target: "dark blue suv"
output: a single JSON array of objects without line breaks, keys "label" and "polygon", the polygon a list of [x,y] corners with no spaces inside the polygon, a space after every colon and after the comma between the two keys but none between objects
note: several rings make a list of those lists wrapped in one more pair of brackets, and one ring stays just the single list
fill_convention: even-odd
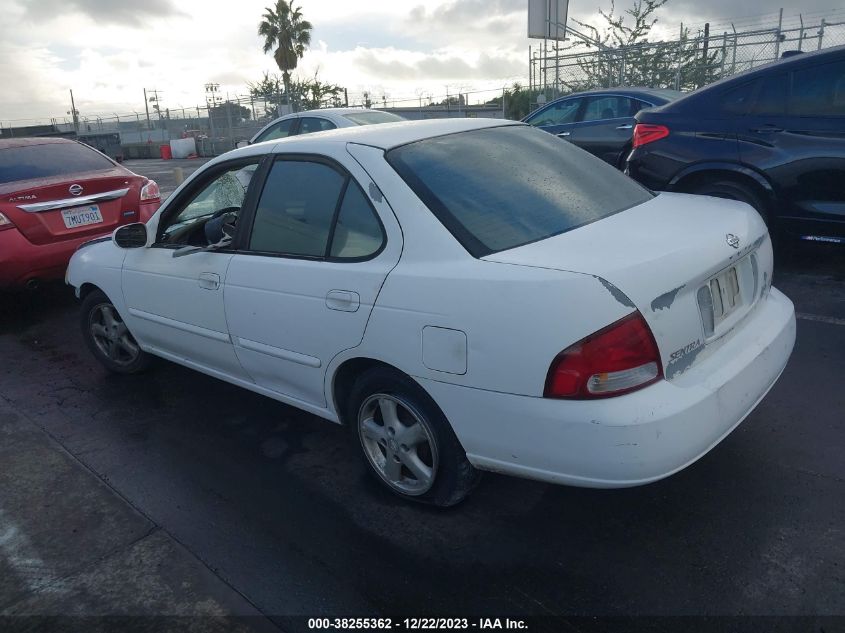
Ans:
[{"label": "dark blue suv", "polygon": [[805,239],[845,243],[845,45],[794,56],[715,83],[661,107],[637,113],[632,150],[628,158],[626,172],[651,189],[695,193],[745,201],[756,208],[772,228],[780,228]]}]

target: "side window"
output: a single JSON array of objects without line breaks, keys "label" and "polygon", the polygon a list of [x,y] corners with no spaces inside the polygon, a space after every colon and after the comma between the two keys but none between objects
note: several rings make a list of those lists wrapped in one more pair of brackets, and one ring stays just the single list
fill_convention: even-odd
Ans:
[{"label": "side window", "polygon": [[790,114],[803,117],[822,116],[845,116],[845,60],[806,68],[793,74],[792,94],[789,105]]},{"label": "side window", "polygon": [[748,82],[728,90],[717,97],[716,102],[719,112],[727,114],[742,115],[747,113],[752,99],[760,80]]},{"label": "side window", "polygon": [[336,125],[327,119],[312,117],[301,117],[299,135],[328,130],[335,129]]},{"label": "side window", "polygon": [[760,85],[753,105],[750,110],[750,113],[756,115],[786,115],[786,110],[788,83],[788,75],[784,73],[762,78],[759,83]]},{"label": "side window", "polygon": [[582,99],[569,99],[549,106],[526,121],[533,126],[544,126],[564,124],[576,122],[575,121]]},{"label": "side window", "polygon": [[631,116],[630,112],[632,107],[631,100],[625,97],[613,96],[601,96],[589,98],[582,121],[586,121],[609,120],[619,118],[625,118]]},{"label": "side window", "polygon": [[258,166],[256,162],[228,170],[218,175],[200,189],[174,216],[170,216],[164,225],[160,228],[159,241],[171,244],[202,244],[209,243],[205,230],[206,226],[224,215],[226,221],[234,226],[237,222],[239,214],[252,178]]},{"label": "side window", "polygon": [[384,241],[384,234],[380,223],[374,211],[361,188],[355,181],[350,180],[340,210],[334,232],[330,254],[333,258],[359,258],[371,256],[380,249]]},{"label": "side window", "polygon": [[630,99],[630,103],[629,114],[626,116],[632,117],[636,115],[640,110],[653,107],[651,104],[637,99]]},{"label": "side window", "polygon": [[284,138],[290,135],[293,124],[295,122],[295,118],[291,118],[280,122],[264,132],[255,141],[256,143],[275,139]]},{"label": "side window", "polygon": [[346,177],[330,166],[321,163],[300,161],[278,160],[272,166],[258,204],[249,244],[249,250],[298,256],[325,257],[332,223]]}]

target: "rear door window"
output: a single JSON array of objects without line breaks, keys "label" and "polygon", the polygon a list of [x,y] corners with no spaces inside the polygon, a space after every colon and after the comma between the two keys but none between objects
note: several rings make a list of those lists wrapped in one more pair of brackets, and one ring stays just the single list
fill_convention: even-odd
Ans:
[{"label": "rear door window", "polygon": [[299,135],[306,134],[322,131],[334,129],[338,126],[326,119],[314,117],[303,117],[300,122]]},{"label": "rear door window", "polygon": [[0,183],[51,177],[112,169],[115,165],[102,154],[85,145],[75,143],[47,143],[0,149]]},{"label": "rear door window", "polygon": [[603,120],[608,120],[631,117],[635,114],[638,108],[634,108],[632,101],[636,101],[626,97],[618,96],[599,96],[589,98],[582,119],[583,122]]},{"label": "rear door window", "polygon": [[845,60],[836,62],[804,68],[797,72],[793,73],[793,86],[789,107],[790,115],[802,117],[812,117],[845,116]]},{"label": "rear door window", "polygon": [[345,176],[326,164],[294,160],[277,160],[273,165],[263,189],[256,211],[249,244],[249,250],[295,256],[324,257],[326,253],[331,229],[339,199],[345,184]]},{"label": "rear door window", "polygon": [[611,166],[555,136],[527,126],[503,126],[452,134],[423,140],[393,149],[387,153],[387,160],[418,196],[463,246],[476,258],[560,234],[650,200],[653,194]]},{"label": "rear door window", "polygon": [[788,76],[785,72],[781,74],[773,75],[763,78],[757,82],[758,88],[754,102],[749,111],[751,115],[776,116],[781,116],[786,114],[786,110],[788,89]]},{"label": "rear door window", "polygon": [[732,115],[743,115],[748,112],[755,94],[760,80],[747,82],[732,88],[717,96],[716,101],[716,108],[722,113]]}]

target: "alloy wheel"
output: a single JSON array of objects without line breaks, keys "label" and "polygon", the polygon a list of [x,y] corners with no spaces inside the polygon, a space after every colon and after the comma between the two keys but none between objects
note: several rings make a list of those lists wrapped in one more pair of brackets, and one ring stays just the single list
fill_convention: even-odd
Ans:
[{"label": "alloy wheel", "polygon": [[100,352],[112,361],[120,365],[130,365],[138,358],[141,352],[140,348],[112,304],[106,303],[96,305],[91,311],[89,319],[89,330],[92,338]]},{"label": "alloy wheel", "polygon": [[358,432],[366,456],[370,464],[385,482],[400,493],[413,496],[425,494],[432,487],[438,466],[437,446],[432,432],[422,416],[408,404],[391,394],[377,393],[367,398],[360,407],[358,418]]}]

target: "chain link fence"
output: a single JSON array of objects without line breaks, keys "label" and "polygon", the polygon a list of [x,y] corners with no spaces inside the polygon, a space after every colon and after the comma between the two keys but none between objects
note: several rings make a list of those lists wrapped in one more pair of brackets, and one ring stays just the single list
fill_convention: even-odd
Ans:
[{"label": "chain link fence", "polygon": [[710,32],[709,24],[696,37],[686,36],[673,41],[651,42],[628,47],[567,53],[545,54],[540,50],[531,53],[529,89],[532,95],[542,95],[548,100],[576,91],[621,86],[641,86],[691,91],[721,78],[745,71],[778,59],[788,51],[810,51],[845,44],[845,10],[824,18],[816,18],[812,24],[805,24],[799,15],[799,24],[784,25],[783,16],[775,26],[738,32],[733,28],[715,34]]},{"label": "chain link fence", "polygon": [[[192,138],[197,157],[212,157],[233,149],[241,142],[249,140],[269,122],[291,111],[283,97],[271,100],[246,95],[228,96],[225,100],[188,107],[164,107],[148,110],[144,108],[125,114],[90,115],[79,113],[75,122],[71,116],[48,119],[17,121],[0,121],[0,138],[32,136],[65,136],[78,139],[117,159],[157,158],[169,154],[170,140]],[[390,98],[385,94],[374,100],[368,93],[347,96],[352,107],[384,109],[410,120],[419,119],[469,117],[504,118],[503,105],[504,87],[472,91],[461,85],[455,92],[438,95],[428,92],[405,98]],[[345,104],[336,101],[323,103],[320,107],[331,107]]]}]

